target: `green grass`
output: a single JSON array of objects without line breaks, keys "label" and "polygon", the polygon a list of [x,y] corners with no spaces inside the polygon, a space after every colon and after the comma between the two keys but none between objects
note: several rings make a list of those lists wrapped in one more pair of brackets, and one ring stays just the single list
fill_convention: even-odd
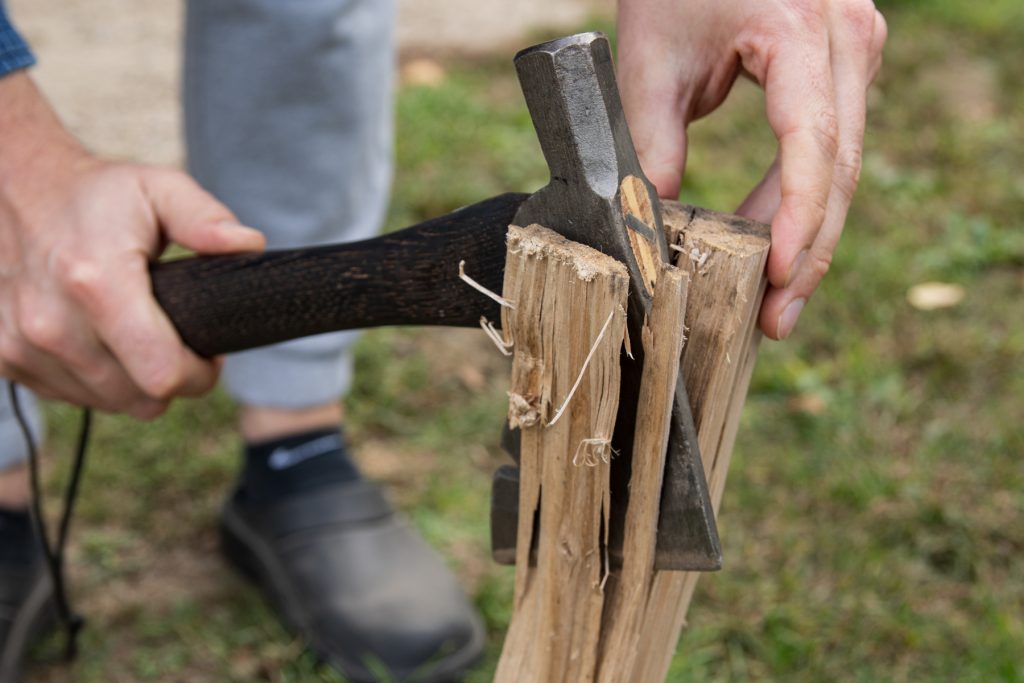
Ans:
[{"label": "green grass", "polygon": [[[1017,0],[971,3],[964,0],[885,1],[891,37],[883,74],[872,97],[862,185],[831,273],[789,342],[764,344],[742,425],[721,520],[727,568],[702,580],[670,677],[671,681],[1024,681],[1024,369],[1024,90],[1017,85],[1024,56],[1024,6]],[[91,618],[75,681],[333,681],[279,627],[255,593],[223,569],[215,554],[216,510],[233,477],[237,458],[231,403],[220,395],[177,405],[163,420],[147,425],[100,417],[75,536],[72,572],[81,607]],[[354,438],[371,473],[384,479],[419,528],[447,554],[486,617],[491,637],[487,660],[471,681],[489,680],[509,618],[512,574],[488,561],[487,518],[490,473],[503,459],[496,445],[508,370],[476,332],[382,330],[369,333],[357,351],[360,377],[347,403]],[[533,190],[546,181],[546,171],[506,55],[490,60],[448,63],[448,78],[438,88],[404,88],[398,97],[398,172],[389,227],[399,227],[500,192]],[[721,114],[696,124],[683,199],[726,211],[737,205],[774,153],[758,92],[742,85]],[[918,312],[904,298],[909,286],[928,280],[955,282],[967,290],[963,304],[942,311]],[[50,409],[55,470],[63,470],[75,427],[72,410]],[[32,680],[67,680],[45,650]],[[56,495],[61,475],[55,471],[48,490]]]}]

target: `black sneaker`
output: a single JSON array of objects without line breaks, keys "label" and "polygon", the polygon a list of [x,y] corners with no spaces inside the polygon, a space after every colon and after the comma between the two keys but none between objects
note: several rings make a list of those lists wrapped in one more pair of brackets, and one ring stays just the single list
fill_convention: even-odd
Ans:
[{"label": "black sneaker", "polygon": [[20,680],[21,664],[27,650],[55,624],[52,586],[40,554],[34,563],[0,562],[0,683],[15,683]]},{"label": "black sneaker", "polygon": [[374,484],[361,480],[333,485],[268,506],[247,505],[244,492],[238,491],[225,506],[221,525],[223,550],[232,564],[260,585],[287,627],[303,638],[313,653],[355,683],[375,683],[380,680],[427,683],[456,680],[478,660],[484,648],[484,628],[455,579],[438,555],[398,516]]}]

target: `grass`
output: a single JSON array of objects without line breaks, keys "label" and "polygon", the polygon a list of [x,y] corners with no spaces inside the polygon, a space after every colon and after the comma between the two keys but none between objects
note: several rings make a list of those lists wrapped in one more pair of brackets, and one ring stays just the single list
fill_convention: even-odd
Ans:
[{"label": "grass", "polygon": [[[727,567],[702,581],[669,679],[673,681],[1024,681],[1024,430],[1022,426],[1024,331],[1024,90],[1016,85],[1024,58],[1024,5],[1015,0],[978,4],[960,0],[883,2],[891,34],[885,69],[872,95],[862,185],[832,270],[789,342],[764,344],[745,413],[721,521]],[[75,534],[72,573],[80,606],[91,618],[74,681],[332,681],[276,623],[255,592],[224,570],[214,552],[217,508],[232,480],[238,456],[231,403],[219,396],[176,405],[164,419],[147,425],[101,416]],[[487,620],[491,640],[486,662],[469,680],[489,681],[510,616],[511,572],[488,561],[487,517],[490,473],[503,459],[496,445],[508,370],[476,332],[381,330],[368,333],[357,351],[360,377],[347,403],[353,437],[368,471],[387,482],[395,498],[458,570]],[[531,191],[546,181],[545,167],[506,56],[492,60],[452,61],[441,86],[403,88],[398,98],[398,177],[389,226],[398,227],[504,191]],[[774,153],[758,92],[742,84],[721,113],[695,125],[684,200],[728,211],[738,203]],[[967,293],[961,305],[931,313],[913,309],[904,296],[910,286],[929,279],[958,283]],[[50,408],[53,460],[49,491],[56,496],[75,428],[72,410]],[[30,681],[66,681],[69,674],[43,650]]]}]

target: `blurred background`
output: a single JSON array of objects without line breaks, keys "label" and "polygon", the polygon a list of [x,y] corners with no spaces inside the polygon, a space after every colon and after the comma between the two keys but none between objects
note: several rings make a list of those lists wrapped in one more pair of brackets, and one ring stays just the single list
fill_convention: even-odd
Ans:
[{"label": "blurred background", "polygon": [[[788,342],[763,344],[720,517],[727,567],[702,579],[671,675],[671,681],[1024,681],[1024,155],[1024,4],[1018,0],[883,0],[890,31],[884,70],[872,91],[861,187],[831,272]],[[100,416],[69,563],[75,594],[88,619],[80,661],[71,669],[54,664],[54,647],[39,649],[30,682],[332,681],[277,624],[254,591],[227,570],[216,552],[216,516],[239,460],[231,403],[221,395],[178,405],[152,425]],[[496,446],[509,370],[478,331],[389,329],[369,332],[358,350],[359,380],[346,405],[358,458],[455,566],[488,621],[492,647],[473,681],[489,681],[510,616],[512,573],[489,559],[488,520],[490,474],[505,458]],[[610,0],[448,0],[429,2],[401,2],[398,167],[388,228],[400,227],[504,191],[534,191],[548,177],[509,60],[516,49],[562,33],[613,26]],[[182,163],[177,89],[181,4],[111,0],[9,0],[9,8],[41,58],[35,75],[72,129],[100,153],[158,163]],[[695,125],[683,200],[729,212],[757,181],[775,153],[759,90],[743,81],[720,112]],[[48,489],[54,503],[65,475],[77,422],[74,410],[50,405]]]}]

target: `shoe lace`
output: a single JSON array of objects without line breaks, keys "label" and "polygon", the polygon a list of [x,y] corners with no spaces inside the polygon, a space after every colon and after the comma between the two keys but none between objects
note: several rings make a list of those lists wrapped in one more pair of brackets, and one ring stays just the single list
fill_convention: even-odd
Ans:
[{"label": "shoe lace", "polygon": [[43,515],[38,449],[22,409],[15,382],[8,382],[8,393],[15,417],[27,445],[32,495],[32,516],[42,543],[45,562],[53,585],[57,614],[66,634],[65,660],[70,662],[77,657],[79,633],[84,625],[84,619],[72,609],[66,587],[65,550],[85,462],[92,421],[92,410],[83,408],[76,451],[69,480],[66,487],[56,543],[51,545],[48,527]]}]

